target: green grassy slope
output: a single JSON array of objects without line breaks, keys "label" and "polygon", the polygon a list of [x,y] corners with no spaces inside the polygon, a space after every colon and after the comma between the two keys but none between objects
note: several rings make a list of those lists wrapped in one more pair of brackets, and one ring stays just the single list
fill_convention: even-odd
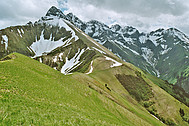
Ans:
[{"label": "green grassy slope", "polygon": [[[189,108],[185,105],[174,98],[170,94],[176,94],[175,92],[168,92],[171,93],[167,94],[168,90],[164,91],[166,90],[161,89],[156,81],[162,84],[163,82],[166,87],[165,81],[148,74],[146,74],[139,69],[128,63],[124,63],[122,66],[109,69],[104,66],[104,61],[100,57],[93,62],[94,72],[89,75],[89,76],[93,78],[99,82],[98,87],[105,88],[104,84],[108,84],[108,86],[111,90],[111,94],[115,96],[114,98],[119,101],[119,100],[123,102],[128,105],[131,103],[134,104],[138,104],[132,99],[135,99],[142,105],[152,114],[159,118],[160,120],[169,125],[188,125],[187,121],[183,121],[183,117],[180,116],[180,111],[179,113],[180,108],[185,110],[184,111],[187,119],[185,120],[188,120]],[[122,81],[118,77],[121,76],[126,80]],[[130,111],[134,111],[137,110],[130,107],[128,108],[132,110]],[[140,111],[137,111],[136,114],[139,115],[141,114]],[[127,87],[124,88],[125,84]],[[102,69],[105,68],[107,69]]]},{"label": "green grassy slope", "polygon": [[[99,44],[73,25],[68,23],[68,24],[76,33],[79,38],[78,42],[71,39],[72,43],[68,46],[58,48],[46,55],[36,58],[38,60],[42,59],[43,64],[17,53],[12,54],[3,59],[5,60],[0,62],[0,116],[0,123],[11,125],[18,125],[22,124],[27,125],[31,124],[38,125],[50,125],[54,124],[61,125],[127,125],[164,125],[164,123],[169,125],[188,125],[187,121],[189,120],[189,108],[171,96],[175,97],[187,105],[189,101],[187,97],[182,98],[183,92],[179,90],[176,90],[164,81],[159,79],[140,70],[140,69],[129,63],[124,62],[107,49]],[[55,70],[47,66],[48,65],[60,71],[67,56],[69,60],[78,52],[78,48],[87,50],[81,55],[81,59],[79,60],[82,64],[70,72],[75,72],[74,74],[66,76]],[[36,35],[38,38],[43,30],[47,39],[51,36],[47,31],[52,31],[53,34],[57,37],[65,36],[70,37],[70,32],[65,32],[64,28],[60,29],[58,27],[34,26],[31,28],[31,32],[36,34],[31,35],[32,39],[29,40],[34,40]],[[106,59],[105,56],[110,57],[124,65],[112,68],[110,66],[114,63],[111,61]],[[91,61],[93,61],[93,70],[92,74],[86,75],[91,67]],[[55,57],[60,55],[60,53],[64,53],[56,62],[54,61]],[[53,33],[58,29],[65,34],[55,34]],[[15,42],[22,44],[26,39],[20,42],[21,38],[17,35],[19,39]],[[28,38],[29,31],[25,32],[26,37],[23,34],[23,38]],[[25,45],[21,53],[26,55],[24,49],[27,49]],[[183,110],[185,114],[182,117],[179,110]],[[151,115],[154,115],[160,119],[163,123],[156,119]],[[11,28],[6,30],[11,33]],[[101,53],[97,50],[104,51]],[[95,46],[98,50],[94,49]]]},{"label": "green grassy slope", "polygon": [[189,106],[189,94],[184,91],[185,90],[181,88],[177,85],[170,84],[168,81],[165,81],[160,79],[145,72],[148,76],[147,77],[157,85],[173,96],[180,101],[186,105]]},{"label": "green grassy slope", "polygon": [[76,73],[72,75],[68,75],[66,76],[55,70],[37,61],[30,58],[24,56],[20,54],[14,53],[9,56],[11,59],[3,61],[0,61],[0,124],[3,125],[109,125],[129,125],[134,126],[161,125],[165,125],[153,117],[140,105],[133,99],[133,103],[128,101],[124,99],[123,102],[114,101],[114,97],[119,98],[118,100],[123,100],[118,94],[112,94],[112,98],[109,93],[101,93],[104,92],[108,92],[106,89],[102,90],[100,94],[97,89],[93,86],[99,82],[85,74]]}]

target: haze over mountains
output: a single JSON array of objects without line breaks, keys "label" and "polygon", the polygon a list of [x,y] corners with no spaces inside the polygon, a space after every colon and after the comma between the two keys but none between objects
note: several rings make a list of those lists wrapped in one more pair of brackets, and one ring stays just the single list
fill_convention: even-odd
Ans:
[{"label": "haze over mountains", "polygon": [[[91,125],[163,125],[188,125],[189,117],[189,97],[186,92],[188,87],[188,48],[188,37],[183,33],[174,28],[166,29],[159,29],[150,33],[141,33],[136,29],[130,26],[124,27],[117,25],[110,27],[97,21],[83,22],[72,14],[64,15],[62,11],[53,6],[49,10],[46,15],[34,23],[30,22],[27,25],[10,27],[0,30],[0,58],[2,58],[0,62],[0,83],[2,86],[0,92],[0,104],[1,122],[4,124],[25,124],[27,125],[32,124],[37,125],[42,119],[41,124],[46,125],[51,124],[64,125],[68,124]],[[176,85],[169,84],[167,81],[162,80],[156,77],[159,77],[168,80]],[[35,109],[41,112],[36,114]],[[184,87],[185,91],[177,85]],[[22,105],[19,101],[27,103]],[[26,108],[26,111],[20,108]],[[18,103],[15,106],[14,102]],[[154,118],[153,115],[159,119]]]}]

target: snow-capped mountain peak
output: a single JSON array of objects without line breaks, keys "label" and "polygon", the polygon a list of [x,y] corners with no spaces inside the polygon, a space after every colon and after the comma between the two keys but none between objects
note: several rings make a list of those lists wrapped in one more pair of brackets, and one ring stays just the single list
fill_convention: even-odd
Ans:
[{"label": "snow-capped mountain peak", "polygon": [[53,6],[47,11],[46,16],[56,16],[61,18],[65,18],[65,16],[61,10],[56,8],[57,7]]},{"label": "snow-capped mountain peak", "polygon": [[112,25],[110,29],[115,32],[120,31],[121,30],[121,26],[118,24],[114,24],[116,25]]}]

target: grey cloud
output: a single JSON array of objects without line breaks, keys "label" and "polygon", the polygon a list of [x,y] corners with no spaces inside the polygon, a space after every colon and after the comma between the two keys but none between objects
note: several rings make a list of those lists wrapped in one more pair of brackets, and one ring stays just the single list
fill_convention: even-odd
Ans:
[{"label": "grey cloud", "polygon": [[137,28],[142,31],[147,32],[158,29],[159,28],[167,28],[174,27],[178,28],[188,34],[189,34],[188,24],[189,20],[189,0],[188,2],[184,0],[68,0],[67,5],[68,9],[65,13],[72,12],[81,19],[87,21],[93,19],[99,20],[100,21],[104,23],[109,23],[108,25],[110,25],[109,21],[108,22],[109,17],[113,20],[122,25],[122,26],[126,25],[130,25]]},{"label": "grey cloud", "polygon": [[[31,20],[32,21],[38,20],[42,16],[44,16],[48,9],[53,5],[58,7],[67,8],[65,13],[72,12],[81,19],[85,21],[92,20],[90,19],[95,19],[107,24],[110,25],[112,21],[111,20],[122,25],[130,25],[137,28],[142,31],[147,31],[154,30],[157,28],[162,28],[175,27],[180,29],[189,34],[189,16],[188,18],[189,12],[189,3],[185,0],[0,0],[0,29],[13,25],[24,24]],[[61,9],[64,10],[66,9]]]},{"label": "grey cloud", "polygon": [[143,16],[148,16],[152,17],[153,16],[157,16],[163,13],[166,14],[177,15],[181,15],[185,13],[188,8],[188,7],[183,0],[118,0],[82,0],[82,2],[87,4],[91,4],[99,8],[102,8],[106,9],[113,10],[119,13],[131,13]]},{"label": "grey cloud", "polygon": [[57,1],[55,0],[1,0],[0,3],[0,29],[6,27],[10,25],[17,24],[22,24],[26,23],[31,20],[33,21],[38,19],[42,16],[45,15],[46,11],[53,5],[58,6]]}]

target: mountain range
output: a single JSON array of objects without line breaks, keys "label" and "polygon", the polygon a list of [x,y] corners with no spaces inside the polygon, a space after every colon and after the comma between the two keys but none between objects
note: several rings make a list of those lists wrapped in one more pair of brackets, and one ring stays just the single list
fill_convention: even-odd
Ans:
[{"label": "mountain range", "polygon": [[[0,103],[2,107],[0,109],[1,116],[0,121],[3,124],[18,125],[22,124],[27,125],[31,124],[38,125],[49,125],[53,124],[62,125],[139,125],[188,125],[189,117],[189,95],[186,93],[189,86],[188,83],[188,37],[183,33],[176,29],[172,28],[166,30],[162,29],[148,33],[141,33],[136,29],[132,27],[123,27],[116,25],[110,27],[100,22],[94,20],[87,22],[82,21],[71,13],[64,15],[62,11],[53,6],[48,11],[46,15],[34,23],[29,22],[25,25],[19,26],[11,26],[5,29],[0,30],[0,74],[0,83],[1,87],[0,94]],[[35,109],[41,112],[36,114]],[[184,87],[185,91],[181,88],[178,86]],[[161,80],[160,78],[168,80],[168,81]],[[174,83],[175,85],[169,84]]]},{"label": "mountain range", "polygon": [[149,33],[139,32],[137,29],[130,26],[121,27],[119,24],[114,25],[110,27],[105,24],[95,20],[92,20],[88,22],[83,22],[77,17],[71,13],[64,15],[61,10],[53,7],[48,11],[46,16],[53,15],[68,20],[95,40],[107,48],[124,61],[129,62],[142,69],[150,73],[151,74],[161,78],[161,79],[168,80],[170,83],[178,85],[185,89],[187,93],[189,90],[189,81],[188,74],[189,67],[188,69],[189,63],[189,37],[182,32],[175,28],[163,29],[158,29]]},{"label": "mountain range", "polygon": [[[60,13],[61,17],[65,18],[71,22],[99,43],[107,48],[124,61],[129,62],[142,69],[150,73],[151,74],[161,78],[161,79],[168,80],[170,83],[178,85],[185,89],[186,92],[189,92],[189,80],[188,76],[189,66],[189,37],[182,32],[175,28],[163,29],[158,29],[149,33],[139,32],[137,29],[130,26],[121,27],[119,24],[114,25],[110,27],[98,21],[94,20],[88,22],[84,22],[71,13],[70,13],[65,16],[61,11]],[[54,12],[55,11],[52,7],[47,14],[56,15]]]}]

